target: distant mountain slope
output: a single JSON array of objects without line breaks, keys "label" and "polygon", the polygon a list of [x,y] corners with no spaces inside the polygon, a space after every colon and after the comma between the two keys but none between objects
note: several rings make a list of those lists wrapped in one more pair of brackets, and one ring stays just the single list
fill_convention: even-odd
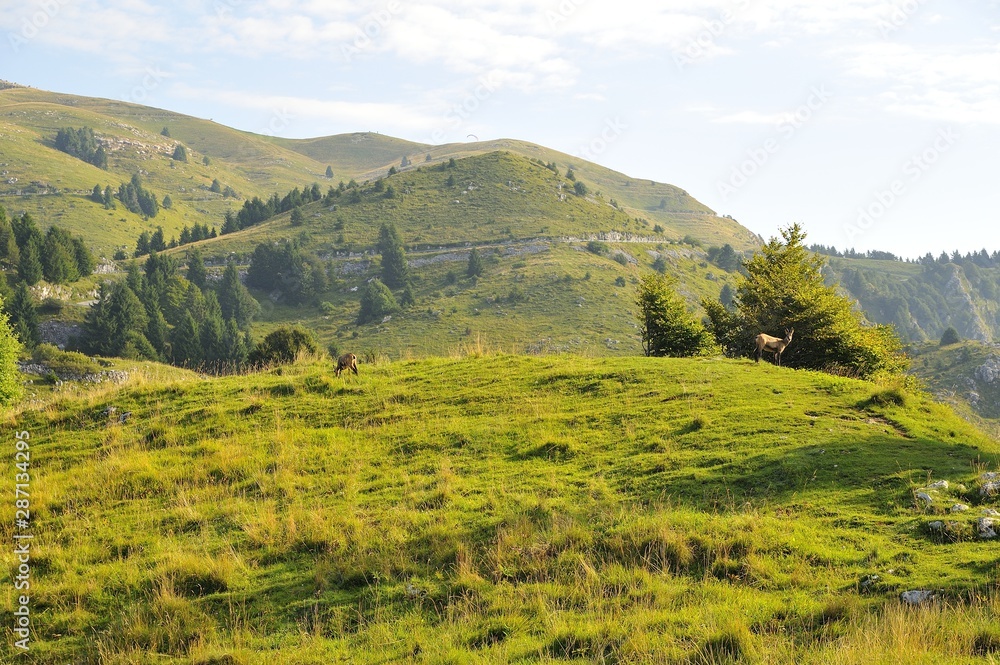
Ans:
[{"label": "distant mountain slope", "polygon": [[[516,140],[430,146],[372,133],[359,133],[303,140],[274,138],[231,129],[210,121],[131,103],[16,87],[0,90],[0,161],[6,174],[0,182],[0,203],[14,212],[31,211],[43,226],[56,222],[91,239],[99,253],[110,256],[115,247],[132,246],[140,231],[163,225],[168,237],[195,223],[220,226],[226,210],[237,209],[242,202],[207,191],[214,179],[233,188],[241,197],[268,196],[318,182],[324,188],[341,180],[373,180],[386,175],[390,167],[404,170],[426,165],[427,154],[434,164],[502,149],[557,164],[562,173],[572,166],[579,179],[630,214],[663,226],[666,239],[690,236],[710,245],[728,243],[741,250],[757,245],[758,238],[732,220],[719,217],[677,187],[629,177],[575,157]],[[159,197],[169,195],[177,207],[152,221],[121,210],[109,212],[85,199],[95,184],[115,186],[139,172]],[[114,149],[106,172],[56,151],[52,145],[57,130],[66,127],[91,126]],[[177,145],[185,145],[189,156],[187,165],[169,159]],[[335,172],[332,182],[325,177],[328,165]],[[404,156],[411,165],[402,167]],[[165,127],[170,137],[160,135]]]}]

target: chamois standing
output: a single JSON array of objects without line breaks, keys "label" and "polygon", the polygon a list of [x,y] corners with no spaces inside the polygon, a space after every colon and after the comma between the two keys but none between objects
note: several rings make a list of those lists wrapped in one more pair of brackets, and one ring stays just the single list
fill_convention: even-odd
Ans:
[{"label": "chamois standing", "polygon": [[755,339],[756,345],[756,362],[759,362],[764,351],[768,351],[773,353],[778,367],[780,363],[781,356],[785,348],[790,344],[794,332],[794,328],[791,329],[785,329],[785,338],[779,338],[762,333],[758,334]]},{"label": "chamois standing", "polygon": [[335,374],[338,378],[343,370],[350,370],[356,375],[358,374],[357,361],[356,355],[352,353],[348,353],[339,357],[335,371]]}]

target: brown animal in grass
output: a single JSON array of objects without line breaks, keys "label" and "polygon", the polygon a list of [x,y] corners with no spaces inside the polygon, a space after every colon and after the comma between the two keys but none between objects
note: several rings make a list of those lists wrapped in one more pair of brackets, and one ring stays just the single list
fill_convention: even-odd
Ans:
[{"label": "brown animal in grass", "polygon": [[338,378],[343,370],[350,370],[356,375],[358,374],[357,361],[357,356],[352,353],[348,353],[339,357],[335,371],[335,374]]},{"label": "brown animal in grass", "polygon": [[762,333],[758,334],[755,339],[756,347],[756,362],[760,361],[761,356],[764,351],[773,352],[776,363],[780,367],[781,356],[786,347],[790,344],[794,332],[794,328],[791,329],[785,329],[785,338],[779,338]]}]

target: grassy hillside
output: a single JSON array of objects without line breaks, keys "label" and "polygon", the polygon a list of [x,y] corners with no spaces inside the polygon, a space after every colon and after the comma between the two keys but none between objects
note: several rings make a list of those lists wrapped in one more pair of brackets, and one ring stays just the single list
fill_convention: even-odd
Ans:
[{"label": "grassy hillside", "polygon": [[[258,243],[277,243],[292,236],[303,248],[331,261],[339,280],[316,300],[328,306],[288,307],[268,293],[254,293],[264,306],[261,332],[288,320],[302,323],[316,332],[321,341],[399,356],[408,353],[448,353],[477,339],[489,347],[520,351],[556,350],[599,355],[641,353],[633,312],[636,278],[661,255],[693,304],[703,297],[717,298],[723,283],[735,277],[705,262],[705,253],[696,247],[668,242],[666,235],[599,198],[570,195],[572,181],[516,153],[495,152],[457,160],[454,167],[428,166],[384,178],[385,187],[396,190],[393,198],[368,190],[358,203],[316,203],[304,208],[303,224],[292,227],[289,213],[243,231],[200,243],[203,252],[219,261],[233,253],[247,258]],[[366,281],[378,274],[378,255],[370,255],[382,223],[394,223],[407,247],[414,279],[415,305],[386,322],[355,326],[361,293]],[[465,277],[470,248],[476,247],[485,259],[485,272],[478,280]],[[588,237],[614,238],[604,256],[586,251]],[[174,251],[183,258],[186,247]],[[623,242],[626,237],[646,242]]]},{"label": "grassy hillside", "polygon": [[[336,379],[327,360],[247,376],[146,383],[62,398],[6,416],[3,427],[31,432],[33,663],[615,662],[966,663],[997,657],[996,545],[974,538],[972,523],[993,500],[978,499],[980,473],[996,470],[1000,447],[940,405],[896,388],[742,361],[490,355],[362,365],[360,375]],[[939,601],[919,611],[902,608],[896,595],[910,589],[934,589]],[[950,481],[927,505],[914,493],[937,480]],[[13,504],[7,500],[2,515],[4,539],[13,542]],[[4,625],[13,626],[12,593],[3,595]],[[125,423],[103,414],[110,405],[133,414]],[[941,517],[957,500],[973,506],[967,513]],[[2,563],[12,571],[15,558],[6,548]],[[943,537],[930,523],[950,521]],[[13,659],[9,631],[3,659]]]},{"label": "grassy hillside", "polygon": [[[758,246],[760,239],[732,219],[719,217],[710,209],[676,186],[628,176],[583,159],[531,143],[512,139],[431,146],[408,143],[374,134],[354,134],[304,141],[281,140],[279,144],[323,162],[344,164],[340,168],[360,173],[359,179],[373,179],[384,176],[391,165],[399,169],[402,157],[408,157],[411,170],[455,158],[459,159],[498,151],[515,153],[528,158],[556,164],[563,175],[572,168],[577,178],[610,201],[614,200],[631,215],[663,226],[668,236],[677,239],[690,235],[708,244],[731,244],[738,249],[747,249]],[[346,165],[342,161],[348,154],[351,160]]]},{"label": "grassy hillside", "polygon": [[[485,143],[430,146],[372,133],[358,133],[304,140],[288,140],[239,131],[205,120],[131,103],[55,93],[26,88],[0,89],[0,178],[0,203],[16,214],[25,210],[37,216],[44,227],[55,222],[87,237],[99,252],[110,256],[117,245],[128,245],[131,250],[141,230],[163,225],[168,237],[195,223],[220,226],[225,211],[242,203],[207,191],[214,178],[236,190],[241,197],[268,196],[319,181],[325,190],[327,165],[334,169],[334,180],[375,180],[408,156],[412,168],[427,165],[426,155],[433,156],[429,164],[502,150],[557,163],[562,173],[571,166],[583,181],[632,215],[663,226],[667,237],[679,240],[689,234],[704,242],[719,245],[729,242],[741,250],[758,244],[755,236],[731,220],[721,218],[677,187],[634,178],[534,144],[511,140]],[[85,198],[96,184],[116,186],[139,171],[159,198],[170,194],[176,208],[148,221],[121,209],[111,212]],[[58,128],[89,126],[113,146],[106,172],[53,149],[53,141]],[[184,144],[190,156],[187,165],[169,159],[177,144]],[[159,134],[165,126],[171,137]]]}]

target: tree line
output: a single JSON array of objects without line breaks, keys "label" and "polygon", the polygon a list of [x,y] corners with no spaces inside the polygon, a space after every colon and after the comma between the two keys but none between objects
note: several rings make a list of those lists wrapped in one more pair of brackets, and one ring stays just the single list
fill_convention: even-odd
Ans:
[{"label": "tree line", "polygon": [[106,171],[108,165],[107,154],[103,147],[97,139],[92,128],[86,126],[78,129],[67,127],[59,129],[54,141],[55,148]]}]

